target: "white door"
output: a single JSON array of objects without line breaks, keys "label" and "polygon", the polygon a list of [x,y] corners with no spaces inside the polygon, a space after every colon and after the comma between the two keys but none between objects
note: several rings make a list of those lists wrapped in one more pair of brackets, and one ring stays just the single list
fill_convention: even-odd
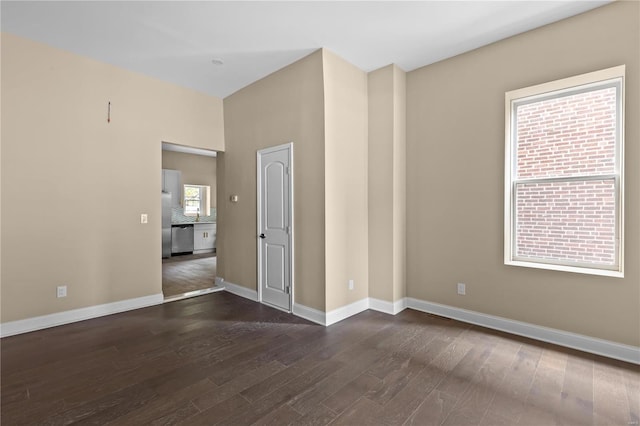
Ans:
[{"label": "white door", "polygon": [[291,311],[293,266],[292,257],[292,225],[293,221],[292,208],[292,143],[258,151],[257,157],[258,173],[258,267],[259,297],[262,302],[287,311]]}]

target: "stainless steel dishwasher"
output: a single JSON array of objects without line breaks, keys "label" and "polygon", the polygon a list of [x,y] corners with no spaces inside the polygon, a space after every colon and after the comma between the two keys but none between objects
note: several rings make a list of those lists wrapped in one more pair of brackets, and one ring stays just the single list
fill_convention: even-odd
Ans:
[{"label": "stainless steel dishwasher", "polygon": [[171,251],[172,255],[174,254],[187,253],[192,253],[194,248],[194,233],[192,224],[182,224],[180,225],[172,225],[172,247]]}]

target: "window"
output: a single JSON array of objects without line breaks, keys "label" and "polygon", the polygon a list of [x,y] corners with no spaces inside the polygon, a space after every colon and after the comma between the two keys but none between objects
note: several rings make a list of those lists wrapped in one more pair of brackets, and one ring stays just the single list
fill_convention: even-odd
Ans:
[{"label": "window", "polygon": [[623,124],[624,66],[608,69],[506,93],[505,206],[505,264],[619,277],[623,276]]},{"label": "window", "polygon": [[184,216],[191,216],[202,215],[206,216],[210,215],[209,199],[210,195],[210,186],[184,184]]}]

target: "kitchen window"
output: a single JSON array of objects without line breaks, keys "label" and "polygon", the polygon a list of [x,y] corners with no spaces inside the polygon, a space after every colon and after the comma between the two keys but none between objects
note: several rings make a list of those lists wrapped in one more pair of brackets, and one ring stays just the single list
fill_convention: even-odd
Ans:
[{"label": "kitchen window", "polygon": [[619,277],[623,277],[623,205],[624,65],[604,70],[513,91],[506,93],[505,192],[505,264],[512,265]]},{"label": "kitchen window", "polygon": [[210,204],[209,200],[210,196],[210,186],[198,185],[184,184],[184,202],[183,204],[185,216],[195,216],[199,215],[208,216],[210,215]]}]

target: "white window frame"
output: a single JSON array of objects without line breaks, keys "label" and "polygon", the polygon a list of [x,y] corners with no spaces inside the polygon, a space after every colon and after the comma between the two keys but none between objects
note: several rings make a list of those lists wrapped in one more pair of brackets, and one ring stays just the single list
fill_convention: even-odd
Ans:
[{"label": "white window frame", "polygon": [[[183,186],[183,214],[186,216],[196,216],[200,213],[200,216],[210,216],[210,201],[210,187],[205,185],[185,184]],[[187,199],[186,192],[187,187],[198,188],[199,192],[199,211],[196,213],[186,213],[186,204]]]},{"label": "white window frame", "polygon": [[[512,91],[506,92],[505,97],[505,165],[504,240],[504,265],[516,266],[615,277],[624,277],[624,240],[624,169],[624,87],[625,65],[619,66]],[[555,178],[516,179],[517,132],[515,111],[517,106],[535,101],[567,94],[613,86],[618,87],[617,106],[616,151],[615,170],[613,174],[609,174]],[[601,265],[590,265],[564,261],[556,261],[545,259],[525,259],[516,257],[516,215],[515,196],[516,184],[582,181],[595,179],[614,179],[616,187],[615,201],[616,205],[615,219],[616,261],[615,266]]]}]

